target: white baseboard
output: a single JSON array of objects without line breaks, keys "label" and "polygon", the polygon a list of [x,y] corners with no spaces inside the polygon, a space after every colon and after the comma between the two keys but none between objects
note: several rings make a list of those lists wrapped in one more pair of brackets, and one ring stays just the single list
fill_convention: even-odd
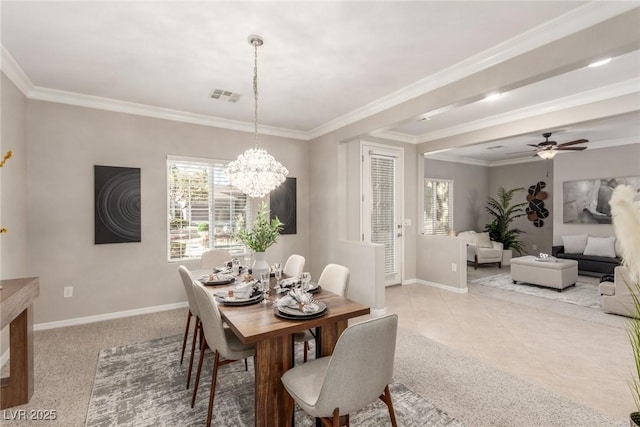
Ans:
[{"label": "white baseboard", "polygon": [[456,293],[463,294],[469,293],[468,292],[468,288],[457,288],[450,286],[433,282],[423,280],[419,279],[416,279],[416,283],[441,289]]},{"label": "white baseboard", "polygon": [[188,306],[188,302],[183,302],[179,303],[169,304],[123,311],[83,317],[50,322],[35,324],[34,329],[35,331],[87,324],[96,322],[120,318],[166,311],[180,308],[184,308]]},{"label": "white baseboard", "polygon": [[412,279],[406,279],[402,281],[401,285],[407,285],[416,284],[418,283],[418,279],[414,278],[410,278]]}]

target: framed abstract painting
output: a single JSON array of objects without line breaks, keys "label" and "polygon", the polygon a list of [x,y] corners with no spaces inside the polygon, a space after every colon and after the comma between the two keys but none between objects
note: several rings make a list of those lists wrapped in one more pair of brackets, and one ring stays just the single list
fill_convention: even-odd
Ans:
[{"label": "framed abstract painting", "polygon": [[118,167],[94,165],[95,193],[95,244],[141,242],[141,175],[140,168]]}]

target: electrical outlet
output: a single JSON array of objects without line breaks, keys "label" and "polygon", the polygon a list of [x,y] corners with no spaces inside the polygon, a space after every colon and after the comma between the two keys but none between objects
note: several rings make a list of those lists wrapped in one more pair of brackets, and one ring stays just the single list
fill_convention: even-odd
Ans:
[{"label": "electrical outlet", "polygon": [[537,250],[537,246],[538,245],[534,244],[533,243],[532,248],[534,251]]},{"label": "electrical outlet", "polygon": [[73,297],[73,287],[71,286],[65,286],[63,290],[64,294],[64,298],[69,298]]},{"label": "electrical outlet", "polygon": [[451,265],[451,270],[452,272],[456,272],[457,270],[457,264],[453,263]]}]

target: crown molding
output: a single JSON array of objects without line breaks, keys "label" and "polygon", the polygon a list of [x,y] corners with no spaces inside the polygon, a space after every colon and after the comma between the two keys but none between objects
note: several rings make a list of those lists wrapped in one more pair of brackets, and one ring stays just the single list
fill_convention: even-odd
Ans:
[{"label": "crown molding", "polygon": [[638,7],[636,2],[591,2],[542,24],[451,66],[418,81],[342,116],[317,127],[309,132],[310,139],[314,139],[353,123],[456,81],[539,47],[594,25]]},{"label": "crown molding", "polygon": [[423,158],[428,159],[444,161],[473,165],[479,166],[483,166],[487,167],[490,166],[490,162],[482,160],[464,157],[460,157],[451,155],[443,154],[425,154]]},{"label": "crown molding", "polygon": [[[640,77],[599,88],[525,107],[500,114],[427,133],[415,137],[418,144],[482,129],[536,116],[540,114],[560,111],[592,103],[640,92]],[[402,133],[396,132],[398,134],[403,135]]]},{"label": "crown molding", "polygon": [[412,144],[418,144],[418,140],[415,136],[399,132],[392,131],[384,129],[385,130],[377,130],[370,133],[371,136],[387,139],[397,142],[407,143]]},{"label": "crown molding", "polygon": [[29,98],[30,94],[34,87],[34,85],[28,76],[24,72],[9,52],[5,48],[4,46],[0,45],[0,68],[4,73],[23,94],[25,97]]},{"label": "crown molding", "polygon": [[[30,93],[30,99],[53,102],[123,113],[182,122],[245,132],[253,133],[255,129],[253,123],[232,120],[194,113],[130,102],[114,99],[82,94],[66,91],[35,87]],[[297,139],[307,140],[306,133],[287,129],[261,125],[259,129],[261,134]]]}]

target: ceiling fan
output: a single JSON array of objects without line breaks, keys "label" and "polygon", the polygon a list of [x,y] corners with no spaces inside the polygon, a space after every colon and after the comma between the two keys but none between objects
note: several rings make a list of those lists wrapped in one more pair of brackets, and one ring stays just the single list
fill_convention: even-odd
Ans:
[{"label": "ceiling fan", "polygon": [[547,132],[549,133],[543,133],[542,135],[546,140],[537,144],[526,144],[536,148],[536,155],[544,159],[550,159],[554,157],[559,150],[566,151],[581,151],[586,149],[586,147],[571,147],[577,144],[589,142],[587,139],[580,139],[572,141],[559,144],[555,141],[550,141],[549,139],[553,133]]}]

